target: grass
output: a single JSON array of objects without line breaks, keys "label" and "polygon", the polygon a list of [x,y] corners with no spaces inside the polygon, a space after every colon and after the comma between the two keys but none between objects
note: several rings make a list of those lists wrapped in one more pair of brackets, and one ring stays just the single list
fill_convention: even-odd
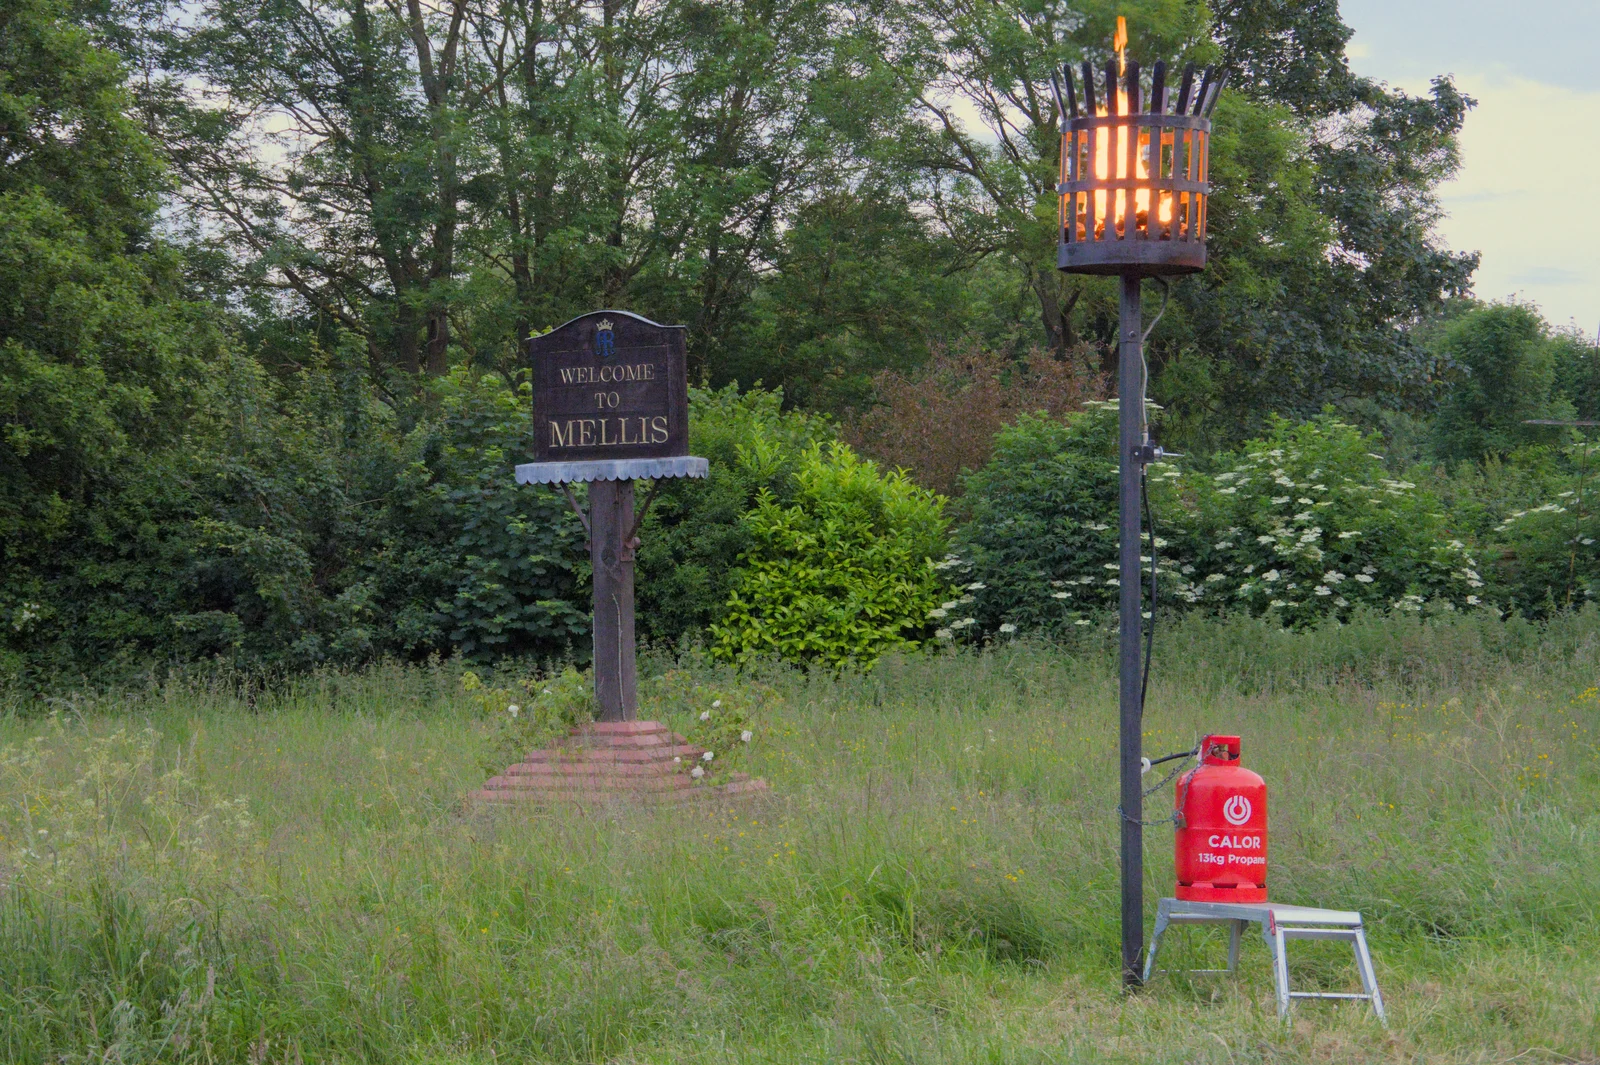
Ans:
[{"label": "grass", "polygon": [[[1600,612],[1540,627],[1471,617],[1427,625],[1383,618],[1296,637],[1243,621],[1185,623],[1160,635],[1145,741],[1156,754],[1188,747],[1200,730],[1242,732],[1246,763],[1269,781],[1273,898],[1363,909],[1393,1026],[1384,1031],[1358,1005],[1302,1004],[1288,1027],[1277,1022],[1263,947],[1249,939],[1238,978],[1162,977],[1131,998],[1116,988],[1115,683],[1103,636],[1070,650],[1017,645],[979,654],[891,659],[869,675],[764,674],[776,695],[756,711],[747,765],[773,783],[771,798],[727,809],[470,811],[461,802],[501,735],[462,692],[453,666],[290,678],[265,691],[226,678],[174,680],[135,692],[82,693],[0,723],[0,1057],[7,1061],[440,1062],[1408,1062],[1593,1061],[1600,1052]],[[1296,985],[1354,988],[1347,949],[1298,943],[1292,953]],[[1170,890],[1170,829],[1147,831],[1149,900]],[[1223,940],[1192,932],[1168,958],[1215,964]],[[741,681],[693,660],[689,672],[723,686]]]}]

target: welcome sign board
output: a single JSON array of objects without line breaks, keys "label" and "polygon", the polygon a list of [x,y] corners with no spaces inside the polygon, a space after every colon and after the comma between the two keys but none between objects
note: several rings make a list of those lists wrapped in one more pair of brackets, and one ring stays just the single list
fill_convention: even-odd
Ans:
[{"label": "welcome sign board", "polygon": [[688,454],[685,326],[664,326],[625,311],[590,312],[528,342],[528,354],[533,372],[535,457],[542,462],[684,456]]}]

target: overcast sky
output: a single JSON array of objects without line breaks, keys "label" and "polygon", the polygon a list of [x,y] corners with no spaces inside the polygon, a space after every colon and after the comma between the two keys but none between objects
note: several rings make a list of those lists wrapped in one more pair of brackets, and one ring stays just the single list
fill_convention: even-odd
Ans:
[{"label": "overcast sky", "polygon": [[1448,214],[1440,229],[1452,248],[1483,253],[1474,289],[1482,299],[1514,296],[1537,303],[1554,326],[1576,324],[1592,338],[1600,321],[1600,85],[1595,54],[1600,48],[1600,0],[1340,0],[1344,21],[1356,31],[1348,52],[1355,71],[1411,91],[1425,91],[1432,76],[1448,72],[1479,105],[1468,115],[1462,136],[1463,168],[1458,178],[1442,189],[1441,202]]}]

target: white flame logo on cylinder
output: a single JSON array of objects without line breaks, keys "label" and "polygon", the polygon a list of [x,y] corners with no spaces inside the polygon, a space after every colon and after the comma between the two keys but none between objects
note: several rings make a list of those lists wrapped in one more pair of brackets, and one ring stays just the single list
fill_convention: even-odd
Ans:
[{"label": "white flame logo on cylinder", "polygon": [[1223,816],[1230,825],[1237,827],[1242,826],[1248,822],[1252,815],[1252,804],[1245,796],[1235,794],[1226,801],[1223,808]]}]

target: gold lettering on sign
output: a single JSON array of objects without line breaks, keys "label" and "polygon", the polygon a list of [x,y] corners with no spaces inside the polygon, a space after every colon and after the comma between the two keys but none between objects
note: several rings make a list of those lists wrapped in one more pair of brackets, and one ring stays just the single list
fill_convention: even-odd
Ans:
[{"label": "gold lettering on sign", "polygon": [[562,385],[578,385],[608,383],[621,383],[656,380],[653,363],[638,364],[560,367],[558,370]]},{"label": "gold lettering on sign", "polygon": [[[602,447],[665,443],[669,436],[667,418],[662,416],[632,418],[610,417],[570,419],[564,422],[550,421],[550,446],[554,448],[598,446]],[[630,436],[630,422],[637,422],[637,435]]]}]

